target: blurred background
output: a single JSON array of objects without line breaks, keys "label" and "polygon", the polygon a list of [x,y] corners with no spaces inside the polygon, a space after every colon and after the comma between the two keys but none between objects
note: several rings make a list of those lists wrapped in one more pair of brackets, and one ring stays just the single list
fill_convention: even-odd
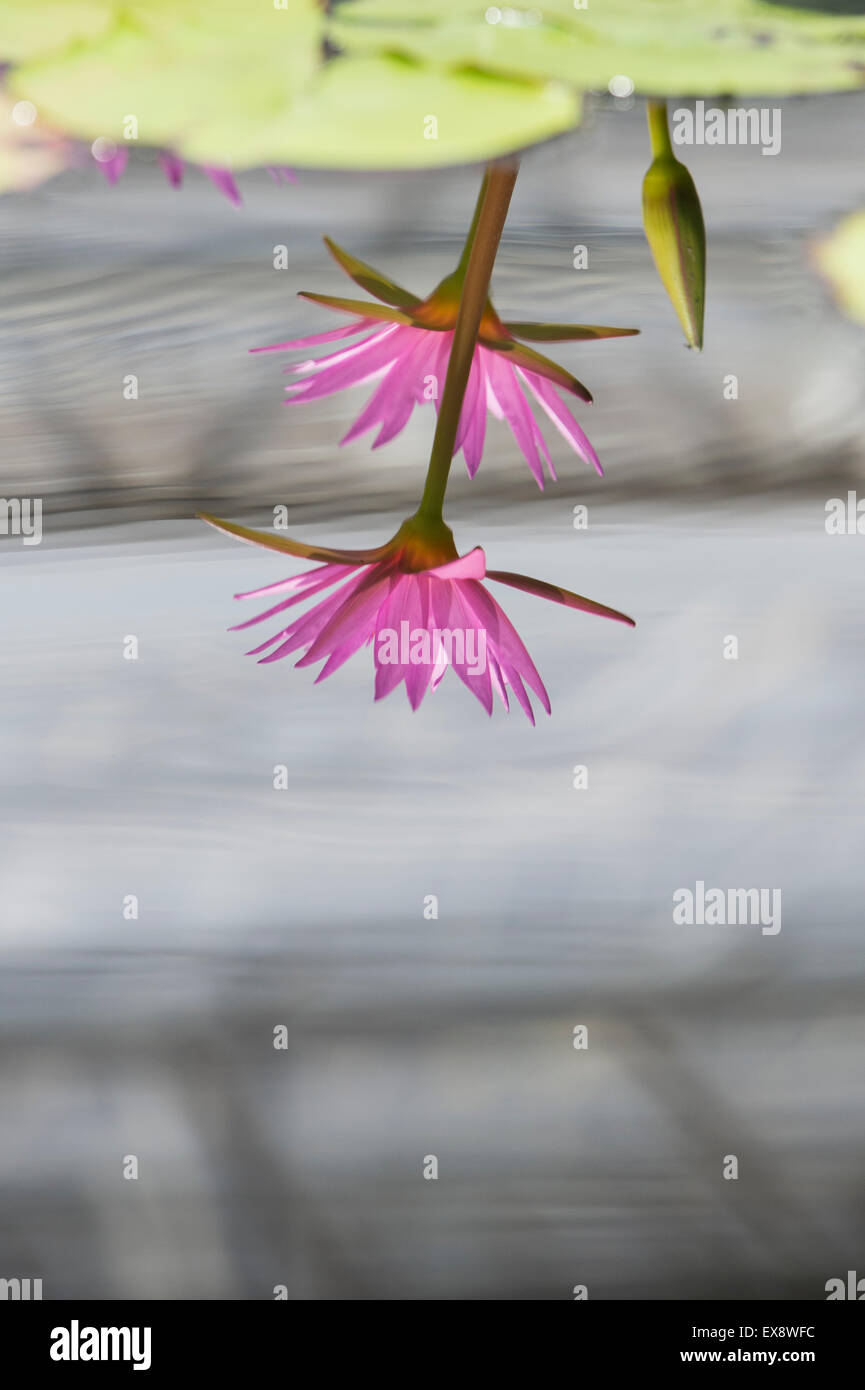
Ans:
[{"label": "blurred background", "polygon": [[[548,684],[553,717],[487,716],[451,675],[413,716],[401,691],[375,705],[369,652],[316,688],[312,671],[246,659],[231,595],[283,578],[294,567],[206,530],[197,508],[266,528],[285,504],[290,535],[356,546],[383,541],[416,502],[434,428],[428,407],[383,451],[339,443],[370,389],[286,409],[281,356],[248,356],[247,348],[337,326],[337,319],[294,292],[352,293],[320,242],[322,232],[423,295],[454,265],[474,203],[478,170],[399,176],[309,175],[282,189],[261,172],[239,179],[246,206],[237,212],[194,170],[176,193],[144,151],[113,189],[91,168],[0,199],[0,495],[43,498],[43,544],[0,535],[2,627],[0,1015],[0,1277],[42,1278],[44,1298],[269,1299],[280,1284],[292,1299],[569,1299],[578,1283],[594,1298],[823,1299],[826,1280],[865,1268],[865,960],[862,947],[865,630],[861,536],[827,536],[825,505],[865,476],[865,335],[839,316],[811,264],[813,240],[865,199],[861,148],[865,95],[784,103],[781,155],[749,147],[684,149],[703,201],[709,249],[705,352],[687,351],[641,232],[640,183],[650,158],[641,102],[597,101],[581,131],[526,156],[496,269],[493,294],[501,316],[639,326],[639,338],[563,346],[554,354],[590,385],[597,403],[578,412],[607,469],[600,481],[549,431],[560,480],[540,496],[508,430],[492,421],[477,481],[455,463],[450,516],[461,551],[482,543],[491,565],[557,581],[634,614],[635,632],[498,590]],[[782,889],[782,931],[673,924],[672,893],[696,883]],[[739,1180],[723,1180],[725,1155],[738,1156]],[[721,656],[729,634],[739,638],[739,661]],[[573,529],[575,505],[588,506],[588,529]],[[138,1157],[138,1181],[123,1179],[126,1155]],[[275,766],[288,767],[288,790],[273,789]]]}]

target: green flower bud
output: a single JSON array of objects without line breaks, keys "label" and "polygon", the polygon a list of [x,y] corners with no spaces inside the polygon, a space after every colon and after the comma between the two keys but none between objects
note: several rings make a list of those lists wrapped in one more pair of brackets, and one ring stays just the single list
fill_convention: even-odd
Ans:
[{"label": "green flower bud", "polygon": [[644,229],[660,278],[671,301],[690,347],[700,349],[703,341],[706,243],[704,222],[699,198],[691,173],[673,154],[667,123],[665,102],[649,101],[648,118],[654,158],[644,178],[642,196]]}]

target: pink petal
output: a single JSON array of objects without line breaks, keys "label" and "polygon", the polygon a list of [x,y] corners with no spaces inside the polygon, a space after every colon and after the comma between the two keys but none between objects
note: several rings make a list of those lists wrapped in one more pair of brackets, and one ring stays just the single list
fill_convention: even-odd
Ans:
[{"label": "pink petal", "polygon": [[238,190],[233,176],[230,170],[216,166],[202,165],[202,169],[220,191],[237,207],[242,206],[242,199]]},{"label": "pink petal", "polygon": [[[409,582],[409,575],[395,575],[388,595],[379,611],[376,627],[376,636],[386,628],[398,632],[403,613],[403,597],[405,589]],[[406,667],[399,662],[389,663],[382,663],[380,659],[380,649],[377,641],[374,645],[375,681],[375,699],[379,700],[385,697],[402,682],[406,673]]]},{"label": "pink petal", "polygon": [[129,157],[129,148],[121,146],[116,149],[114,154],[107,160],[96,161],[110,185],[114,185],[122,175],[127,166]]},{"label": "pink petal", "polygon": [[170,151],[163,151],[158,154],[158,160],[171,186],[177,188],[181,186],[184,172],[184,161]]},{"label": "pink petal", "polygon": [[425,574],[403,574],[395,584],[381,608],[375,623],[375,699],[382,699],[404,679],[411,709],[417,709],[426,694],[438,663],[431,657],[430,662],[400,662],[381,662],[381,645],[377,641],[383,631],[391,630],[402,641],[401,624],[406,622],[410,640],[415,632],[430,631],[430,583]]},{"label": "pink petal", "polygon": [[453,450],[455,456],[463,446],[464,440],[474,416],[475,411],[479,409],[486,411],[485,397],[480,396],[481,378],[478,370],[479,358],[479,353],[476,346],[471,363]]},{"label": "pink petal", "polygon": [[358,319],[355,323],[322,333],[287,341],[282,343],[249,349],[249,353],[262,353],[296,349],[314,346],[351,336],[368,328],[377,326],[379,321],[371,319]]},{"label": "pink petal", "polygon": [[364,570],[347,581],[333,594],[321,601],[308,612],[249,654],[256,654],[277,641],[281,642],[280,647],[262,660],[263,664],[280,659],[292,652],[309,646],[332,618],[361,586],[368,571]]},{"label": "pink petal", "polygon": [[[393,341],[394,329],[390,328],[365,340],[354,349],[335,355],[334,359],[325,359],[324,364],[302,364],[293,370],[300,372],[317,372],[303,381],[291,383],[286,389],[291,393],[287,403],[318,399],[352,386],[361,385],[377,376],[395,361],[399,354],[399,344]],[[340,359],[337,365],[332,364],[336,357]]]},{"label": "pink petal", "polygon": [[381,344],[386,343],[394,359],[399,356],[403,345],[400,336],[405,331],[402,325],[389,323],[384,327],[376,320],[376,331],[361,341],[322,358],[304,361],[286,369],[295,374],[314,375],[351,362],[365,355]]},{"label": "pink petal", "polygon": [[[410,635],[416,631],[430,630],[430,582],[422,575],[412,575],[401,591],[402,603],[402,619],[408,621]],[[430,663],[410,662],[405,668],[405,684],[410,705],[413,711],[418,708],[429,686],[435,663],[432,659]]]},{"label": "pink petal", "polygon": [[480,350],[476,350],[474,355],[461,415],[460,425],[455,452],[462,447],[469,477],[474,478],[481,461],[485,435],[488,386],[484,355]]},{"label": "pink petal", "polygon": [[563,437],[580,456],[594,467],[600,476],[603,476],[603,470],[598,457],[587,436],[556,393],[554,386],[546,379],[536,374],[520,370],[520,374],[526,382],[538,402]]},{"label": "pink petal", "polygon": [[525,646],[504,612],[483,586],[475,581],[464,581],[459,583],[461,594],[481,624],[486,627],[489,642],[491,638],[494,651],[506,675],[510,675],[509,668],[513,668],[529,685],[541,700],[549,714],[550,710],[549,698],[543,683]]},{"label": "pink petal", "polygon": [[[479,624],[463,602],[462,595],[463,585],[459,582],[434,579],[432,583],[432,612],[435,626],[442,630],[448,630],[478,628]],[[482,673],[470,673],[467,661],[453,660],[453,651],[451,665],[459,678],[484,707],[488,714],[492,714],[492,686],[488,660]]]},{"label": "pink petal", "polygon": [[440,407],[440,401],[445,384],[453,336],[453,332],[428,331],[431,350],[427,373],[435,378],[436,390],[433,400],[437,414]]},{"label": "pink petal", "polygon": [[[535,717],[529,696],[519,675],[514,668],[505,662],[502,666],[503,674],[507,673],[506,678],[518,701],[533,726],[535,726]],[[547,702],[547,713],[550,713],[550,708]]]},{"label": "pink petal", "polygon": [[425,334],[419,333],[416,341],[403,357],[399,358],[391,365],[361,414],[340,442],[345,444],[377,425],[381,426],[372,448],[377,448],[397,435],[405,427],[417,401],[423,398],[423,364],[428,363],[429,347]]},{"label": "pink petal", "polygon": [[509,701],[507,693],[506,679],[499,664],[495,656],[488,654],[493,689],[500,699],[507,712],[509,709]]},{"label": "pink petal", "polygon": [[544,488],[544,469],[538,446],[549,463],[549,454],[542,436],[519,384],[516,372],[499,354],[481,348],[485,355],[485,362],[489,386],[540,488]]},{"label": "pink petal", "polygon": [[310,665],[340,648],[344,651],[343,661],[374,634],[375,628],[375,617],[389,588],[391,576],[377,567],[373,567],[363,575],[362,581],[347,600],[341,603],[319,632],[309,649],[296,664],[300,666]]},{"label": "pink petal", "polygon": [[244,622],[235,625],[229,630],[238,631],[258,624],[330,587],[352,572],[349,567],[323,566],[322,571],[332,571],[328,575],[319,571],[319,582],[308,584],[298,592],[267,610]]},{"label": "pink petal", "polygon": [[475,547],[465,555],[439,566],[427,570],[426,574],[443,579],[483,579],[486,573],[485,556],[482,547]]},{"label": "pink petal", "polygon": [[299,575],[250,591],[242,592],[234,595],[235,599],[243,600],[272,594],[289,589],[306,588],[316,583],[329,570],[340,570],[347,575],[355,566],[322,565],[311,571],[306,571]]}]

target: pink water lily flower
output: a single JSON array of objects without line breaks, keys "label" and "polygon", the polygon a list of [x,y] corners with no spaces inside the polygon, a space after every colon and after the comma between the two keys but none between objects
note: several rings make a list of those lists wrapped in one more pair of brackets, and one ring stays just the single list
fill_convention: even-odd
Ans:
[{"label": "pink water lily flower", "polygon": [[494,691],[508,710],[510,689],[531,722],[535,724],[529,689],[549,714],[549,696],[525,646],[505,614],[481,582],[485,578],[580,610],[635,626],[627,615],[544,581],[509,572],[487,570],[484,552],[478,547],[459,557],[449,528],[408,519],[388,544],[370,550],[343,550],[305,544],[271,533],[257,531],[202,514],[202,519],[223,532],[260,546],[317,562],[316,568],[235,597],[244,600],[280,596],[275,604],[232,630],[242,630],[281,616],[296,605],[315,599],[314,604],[248,652],[265,665],[299,652],[298,667],[325,662],[316,680],[321,682],[363,646],[373,645],[376,701],[404,682],[410,705],[416,710],[428,689],[436,689],[449,666],[491,715]]},{"label": "pink water lily flower", "polygon": [[[353,316],[353,323],[334,330],[255,349],[255,353],[307,348],[364,333],[360,341],[324,357],[286,369],[299,379],[288,385],[289,404],[311,401],[381,377],[369,402],[341,442],[345,443],[372,429],[379,429],[372,447],[377,448],[394,438],[405,426],[415,406],[433,399],[436,407],[443,388],[464,275],[462,267],[444,280],[424,301],[324,238],[333,257],[355,282],[382,302],[376,303],[301,291],[304,298]],[[482,458],[487,412],[508,424],[540,488],[544,487],[544,463],[555,480],[553,460],[530,403],[540,408],[574,451],[602,474],[600,462],[594,448],[558,393],[564,391],[588,403],[593,399],[586,387],[564,368],[517,339],[545,342],[631,336],[640,330],[588,325],[501,321],[488,298],[481,324],[453,453],[462,450],[470,477],[474,477]]]},{"label": "pink water lily flower", "polygon": [[[129,161],[129,147],[124,145],[112,146],[109,142],[106,146],[104,156],[94,155],[109,183],[114,185],[125,171]],[[202,165],[201,169],[218,189],[236,206],[242,206],[242,199],[231,170],[220,166]],[[172,187],[177,188],[181,186],[185,170],[185,162],[171,151],[159,151],[158,158],[161,168]],[[291,169],[274,165],[267,170],[276,182],[296,183],[296,176]]]}]

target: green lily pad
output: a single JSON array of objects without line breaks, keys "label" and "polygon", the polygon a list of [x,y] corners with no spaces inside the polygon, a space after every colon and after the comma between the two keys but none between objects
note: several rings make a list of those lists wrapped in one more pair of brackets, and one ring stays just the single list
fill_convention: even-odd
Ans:
[{"label": "green lily pad", "polygon": [[829,283],[840,306],[850,318],[865,324],[865,210],[861,210],[846,217],[831,235],[819,242],[815,249],[814,257],[817,267]]},{"label": "green lily pad", "polygon": [[338,43],[351,51],[387,50],[425,58],[447,66],[470,64],[504,75],[569,82],[584,90],[605,90],[614,75],[628,76],[639,93],[656,96],[783,95],[857,88],[865,85],[865,16],[822,13],[764,3],[760,0],[589,0],[585,8],[577,8],[572,0],[537,0],[537,4],[490,6],[476,0],[355,0],[337,11],[331,30]]},{"label": "green lily pad", "polygon": [[225,0],[217,0],[212,6],[201,0],[179,0],[174,10],[163,0],[154,0],[148,6],[129,4],[118,8],[112,25],[90,41],[77,40],[61,51],[35,55],[12,70],[7,83],[10,91],[35,103],[41,120],[67,134],[89,142],[100,136],[119,143],[125,138],[128,116],[137,118],[137,137],[143,144],[168,145],[182,152],[184,138],[238,112],[247,124],[265,123],[291,100],[291,95],[316,78],[321,62],[321,15],[311,0],[296,1],[291,12],[254,10],[250,19],[243,12],[233,23]]},{"label": "green lily pad", "polygon": [[78,5],[70,0],[68,21],[41,43],[24,4],[6,4],[13,17],[11,55],[19,59],[6,80],[10,94],[34,103],[45,126],[87,143],[101,137],[119,144],[129,137],[129,116],[137,120],[135,136],[142,144],[168,147],[192,161],[236,168],[275,164],[341,169],[419,168],[489,160],[558,134],[577,123],[580,99],[570,86],[433,65],[380,52],[325,59],[326,14],[316,0],[288,0],[285,9],[262,3],[245,6],[234,0],[131,0]]},{"label": "green lily pad", "polygon": [[274,163],[330,169],[417,169],[483,161],[508,154],[567,130],[578,122],[580,106],[578,95],[562,84],[516,82],[473,71],[444,71],[391,56],[341,57],[325,65],[317,79],[293,102],[264,122],[244,117],[213,119],[182,142],[181,151],[198,162],[225,162],[240,166]]},{"label": "green lily pad", "polygon": [[59,51],[76,42],[91,42],[97,40],[111,29],[117,7],[115,0],[40,0],[38,6],[25,0],[4,0],[0,9],[0,62],[22,62],[32,57]]}]

